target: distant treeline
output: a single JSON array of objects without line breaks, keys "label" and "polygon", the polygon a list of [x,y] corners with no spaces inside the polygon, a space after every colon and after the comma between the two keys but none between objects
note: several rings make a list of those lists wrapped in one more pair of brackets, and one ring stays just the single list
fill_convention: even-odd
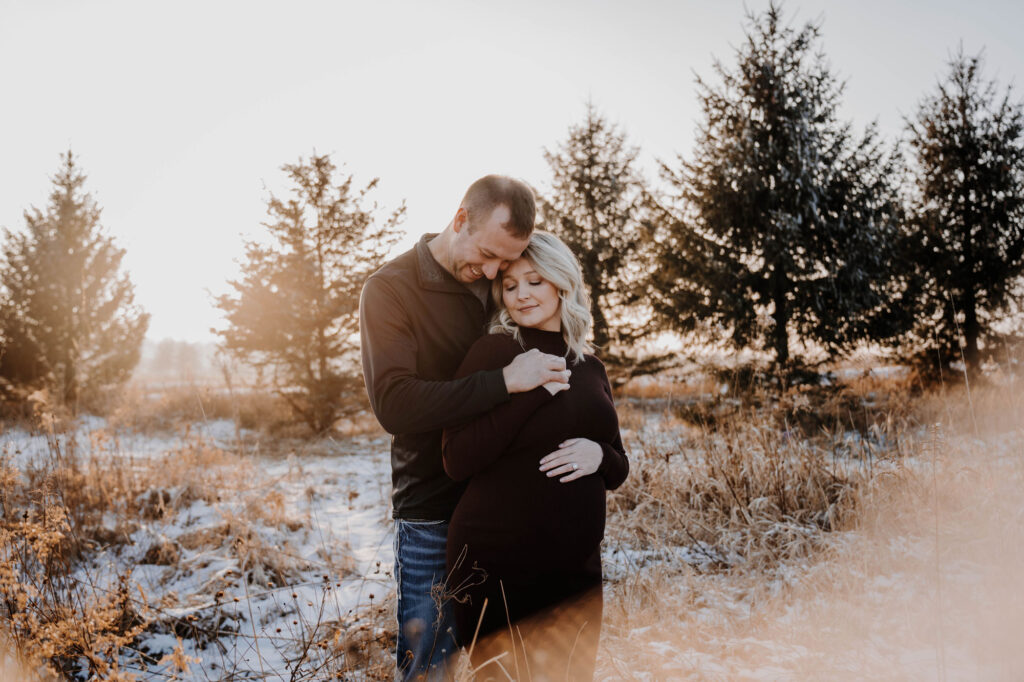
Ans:
[{"label": "distant treeline", "polygon": [[155,342],[147,340],[143,343],[140,361],[135,371],[136,375],[142,375],[152,378],[179,381],[220,378],[222,372],[216,357],[217,346],[212,343],[193,342],[165,338]]},{"label": "distant treeline", "polygon": [[[773,3],[765,13],[746,16],[744,43],[696,84],[703,114],[690,155],[660,161],[657,182],[638,169],[638,148],[591,103],[565,139],[543,152],[552,176],[536,186],[542,227],[560,235],[579,256],[592,297],[595,344],[619,378],[668,366],[677,358],[650,352],[650,337],[665,332],[760,352],[766,367],[785,372],[807,371],[869,343],[928,373],[940,373],[959,360],[974,374],[988,362],[1013,363],[1022,339],[1024,252],[1024,114],[1012,91],[984,78],[982,57],[954,52],[938,85],[925,89],[899,140],[882,140],[873,123],[860,132],[838,115],[843,89],[828,65],[818,25],[790,26]],[[378,180],[359,188],[325,155],[282,166],[291,183],[288,196],[268,199],[268,243],[246,242],[242,276],[215,302],[228,324],[218,333],[224,353],[257,369],[315,433],[330,428],[362,390],[358,367],[358,301],[362,283],[398,240],[405,207],[383,212],[369,197]],[[99,210],[82,187],[85,177],[67,152],[46,209],[27,211],[25,232],[6,231],[0,268],[0,389],[9,401],[44,387],[62,404],[75,406],[126,380],[138,359],[149,316],[133,302],[133,286],[120,269],[122,253],[99,226]]]}]

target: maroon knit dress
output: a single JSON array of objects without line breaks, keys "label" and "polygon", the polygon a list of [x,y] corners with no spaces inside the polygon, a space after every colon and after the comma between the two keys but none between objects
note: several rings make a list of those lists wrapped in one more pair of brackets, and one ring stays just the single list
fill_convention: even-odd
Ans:
[{"label": "maroon knit dress", "polygon": [[[505,649],[502,665],[516,677],[515,665],[530,666],[530,675],[538,676],[537,666],[548,666],[564,680],[571,653],[571,678],[586,679],[591,675],[600,631],[601,609],[601,544],[605,522],[605,490],[619,487],[629,472],[606,372],[600,360],[590,355],[571,367],[570,389],[552,396],[543,388],[512,395],[510,400],[469,423],[444,431],[443,448],[445,470],[453,479],[469,481],[451,519],[447,544],[448,592],[455,598],[454,609],[462,646],[469,646],[480,621],[480,638],[474,648],[474,665]],[[564,357],[567,349],[561,333],[522,328],[523,345],[507,334],[492,334],[481,338],[472,346],[455,377],[508,365],[516,355],[532,348]],[[565,484],[539,470],[539,461],[569,438],[587,438],[601,445],[604,456],[598,472]],[[518,650],[508,651],[509,623],[518,627],[513,638]],[[495,666],[491,675],[504,677]],[[488,604],[480,620],[485,598]],[[481,680],[490,676],[481,670]]]}]

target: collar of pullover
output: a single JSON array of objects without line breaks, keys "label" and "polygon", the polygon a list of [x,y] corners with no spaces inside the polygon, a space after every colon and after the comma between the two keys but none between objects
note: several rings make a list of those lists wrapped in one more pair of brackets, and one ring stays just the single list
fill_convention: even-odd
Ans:
[{"label": "collar of pullover", "polygon": [[457,280],[439,264],[429,249],[429,242],[438,234],[424,234],[416,245],[417,265],[419,284],[425,289],[462,294],[472,294],[485,303],[490,282],[485,279],[483,285],[475,283],[480,289],[479,293],[473,289],[473,285],[464,285]]},{"label": "collar of pullover", "polygon": [[520,334],[527,349],[536,348],[542,352],[561,356],[565,356],[567,352],[567,345],[561,332],[544,331],[540,329],[527,327],[520,327]]}]

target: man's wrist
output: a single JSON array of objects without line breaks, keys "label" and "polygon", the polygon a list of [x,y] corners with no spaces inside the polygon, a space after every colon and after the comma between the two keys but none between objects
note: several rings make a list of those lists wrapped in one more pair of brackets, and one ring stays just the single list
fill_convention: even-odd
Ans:
[{"label": "man's wrist", "polygon": [[486,383],[488,395],[496,404],[509,400],[510,393],[504,373],[504,370],[492,370],[487,373]]}]

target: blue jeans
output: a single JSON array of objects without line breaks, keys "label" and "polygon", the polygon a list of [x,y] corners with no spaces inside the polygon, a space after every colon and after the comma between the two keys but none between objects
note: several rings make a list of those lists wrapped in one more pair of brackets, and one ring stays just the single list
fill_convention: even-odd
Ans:
[{"label": "blue jeans", "polygon": [[417,521],[396,519],[394,542],[398,629],[396,658],[400,678],[405,680],[418,679],[444,679],[450,676],[447,663],[457,649],[455,626],[450,600],[444,598],[444,583],[446,575],[446,548],[448,521]]}]

